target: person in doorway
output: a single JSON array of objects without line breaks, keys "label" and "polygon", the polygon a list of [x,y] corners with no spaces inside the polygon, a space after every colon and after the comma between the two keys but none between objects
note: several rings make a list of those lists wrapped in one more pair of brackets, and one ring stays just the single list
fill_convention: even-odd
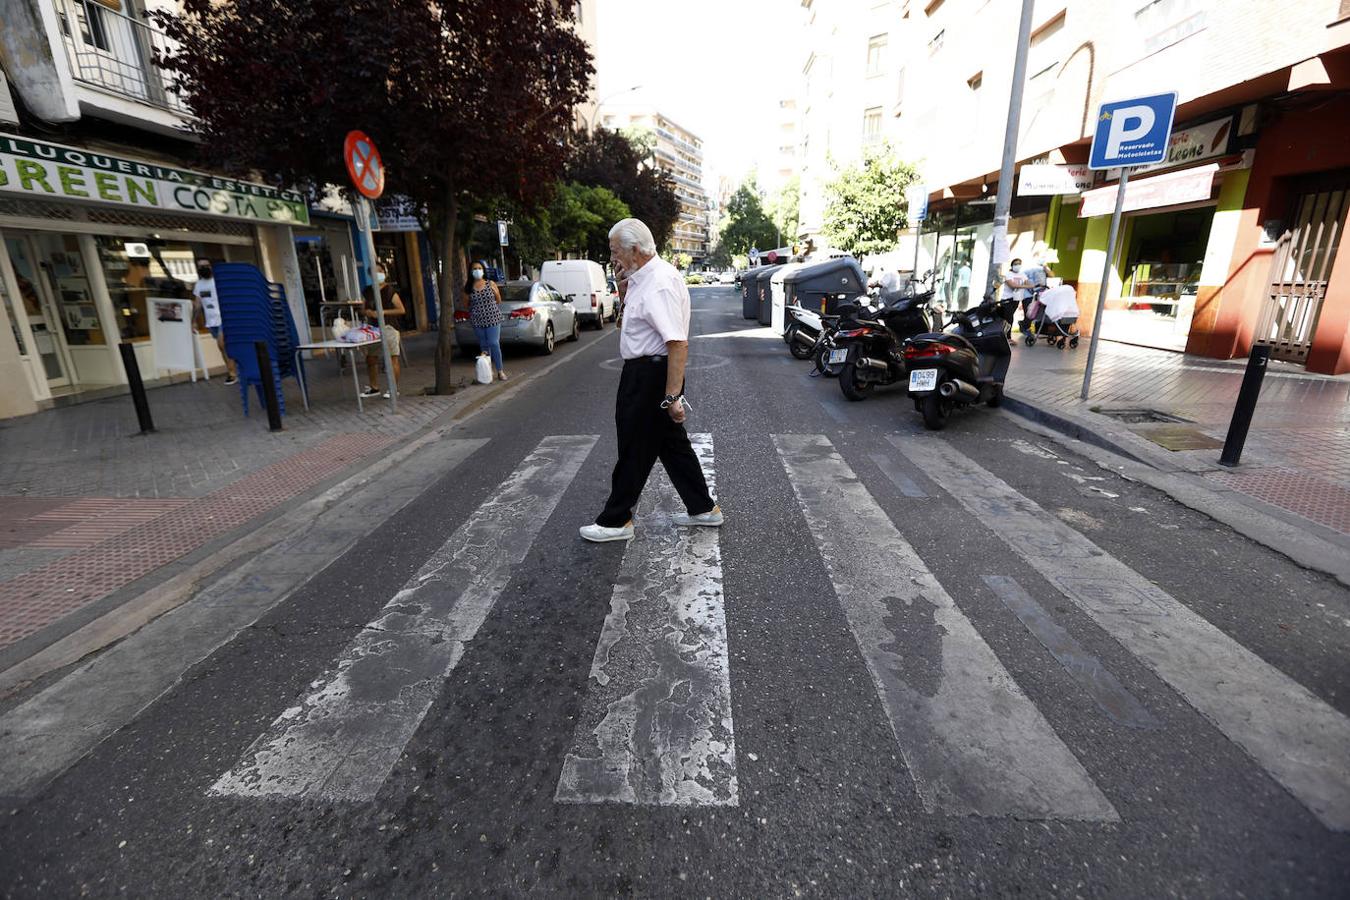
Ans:
[{"label": "person in doorway", "polygon": [[1000,300],[1014,299],[1022,306],[1023,318],[1020,328],[1022,334],[1026,332],[1028,325],[1026,318],[1027,301],[1030,296],[1029,281],[1022,271],[1022,258],[1013,258],[1010,262],[1009,269],[1004,277],[1000,293]]},{"label": "person in doorway", "polygon": [[620,333],[620,353],[624,360],[616,401],[618,457],[612,476],[610,495],[595,523],[579,528],[582,538],[595,542],[628,540],[634,538],[633,513],[655,461],[661,461],[688,511],[672,518],[677,525],[719,527],[724,515],[711,496],[703,472],[683,425],[688,411],[683,396],[691,312],[689,292],[677,268],[658,257],[652,233],[642,221],[628,217],[615,224],[609,232],[611,258],[620,279],[626,279],[624,325]]},{"label": "person in doorway", "polygon": [[202,259],[197,262],[198,279],[192,290],[194,301],[195,313],[201,317],[202,323],[214,339],[227,368],[226,385],[237,384],[237,367],[235,361],[228,355],[223,334],[223,324],[211,264],[208,260]]},{"label": "person in doorway", "polygon": [[[383,344],[388,345],[392,370],[390,374],[391,390],[397,391],[401,376],[401,335],[392,318],[402,316],[406,311],[399,295],[392,285],[387,284],[387,276],[383,265],[376,265],[376,290],[367,292],[366,302],[362,315],[372,326],[378,323],[379,316],[375,298],[377,297],[385,315],[385,324],[381,332]],[[367,397],[381,395],[386,399],[390,397],[389,391],[382,391],[380,384],[380,367],[383,360],[383,352],[380,342],[366,346],[366,360],[369,385],[361,394]]]},{"label": "person in doorway", "polygon": [[473,264],[463,292],[470,316],[470,323],[474,330],[480,350],[489,354],[498,381],[507,381],[500,343],[500,331],[504,318],[500,309],[502,298],[496,282],[485,279],[486,265],[480,260]]},{"label": "person in doorway", "polygon": [[969,305],[969,291],[972,272],[969,261],[963,259],[958,266],[956,273],[956,298],[957,308],[963,310],[967,309]]}]

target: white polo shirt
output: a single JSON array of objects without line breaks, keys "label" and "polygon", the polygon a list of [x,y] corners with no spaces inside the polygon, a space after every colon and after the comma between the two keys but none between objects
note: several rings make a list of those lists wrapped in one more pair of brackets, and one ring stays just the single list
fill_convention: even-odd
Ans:
[{"label": "white polo shirt", "polygon": [[620,345],[621,356],[626,359],[667,354],[667,341],[688,341],[690,319],[690,298],[683,277],[675,267],[658,257],[654,257],[629,277],[624,306]]}]

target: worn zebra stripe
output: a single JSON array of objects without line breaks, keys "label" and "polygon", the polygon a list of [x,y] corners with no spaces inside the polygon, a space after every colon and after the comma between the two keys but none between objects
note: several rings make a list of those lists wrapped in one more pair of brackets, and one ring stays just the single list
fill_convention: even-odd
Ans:
[{"label": "worn zebra stripe", "polygon": [[910,439],[895,442],[907,456],[1123,646],[1140,659],[1319,818],[1329,829],[1350,830],[1350,720],[1176,599],[943,441]]},{"label": "worn zebra stripe", "polygon": [[[1115,821],[1119,818],[1114,808],[988,646],[826,437],[819,435],[776,435],[772,436],[925,808],[953,814]],[[905,649],[920,644],[924,649],[916,654]]]},{"label": "worn zebra stripe", "polygon": [[1160,723],[1092,654],[1088,652],[1038,603],[1011,576],[987,575],[982,578],[1000,599],[1113,721],[1129,727],[1149,730],[1158,728]]},{"label": "worn zebra stripe", "polygon": [[221,795],[306,797],[330,800],[368,800],[375,796],[450,675],[598,438],[593,435],[546,437],[487,501],[424,564],[418,572],[355,637],[332,667],[315,681],[309,694],[283,712],[246,752],[236,766],[216,781],[210,792]]},{"label": "worn zebra stripe", "polygon": [[[638,521],[637,537],[628,545],[591,666],[589,687],[570,752],[566,755],[555,796],[559,802],[735,806],[738,799],[719,535],[716,528],[674,526],[669,516],[683,507],[676,492],[663,473],[652,481]],[[711,490],[714,486],[712,435],[696,434],[690,437]]]}]

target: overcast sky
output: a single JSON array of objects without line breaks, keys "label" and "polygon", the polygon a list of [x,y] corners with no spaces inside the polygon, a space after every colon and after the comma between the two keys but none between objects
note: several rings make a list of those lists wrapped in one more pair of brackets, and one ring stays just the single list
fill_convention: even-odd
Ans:
[{"label": "overcast sky", "polygon": [[705,185],[715,193],[719,174],[737,181],[754,163],[767,170],[778,142],[771,131],[776,125],[778,100],[795,93],[803,57],[798,45],[802,22],[800,0],[598,0],[598,100],[638,83],[642,89],[604,102],[601,108],[617,112],[634,107],[654,107],[704,140]]}]

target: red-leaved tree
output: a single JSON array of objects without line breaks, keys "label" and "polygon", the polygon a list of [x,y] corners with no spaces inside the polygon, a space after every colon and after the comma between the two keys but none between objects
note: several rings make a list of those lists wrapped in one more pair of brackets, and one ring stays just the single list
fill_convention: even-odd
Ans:
[{"label": "red-leaved tree", "polygon": [[570,25],[571,5],[547,0],[305,0],[184,0],[180,12],[154,14],[176,49],[161,58],[193,113],[205,163],[297,189],[349,184],[341,153],[346,132],[359,128],[376,140],[387,169],[386,194],[404,194],[421,214],[439,259],[440,327],[436,357],[436,391],[451,391],[449,369],[453,339],[453,306],[464,280],[459,242],[463,224],[503,200],[529,208],[560,173],[574,106],[584,101],[593,67],[589,50]]}]

